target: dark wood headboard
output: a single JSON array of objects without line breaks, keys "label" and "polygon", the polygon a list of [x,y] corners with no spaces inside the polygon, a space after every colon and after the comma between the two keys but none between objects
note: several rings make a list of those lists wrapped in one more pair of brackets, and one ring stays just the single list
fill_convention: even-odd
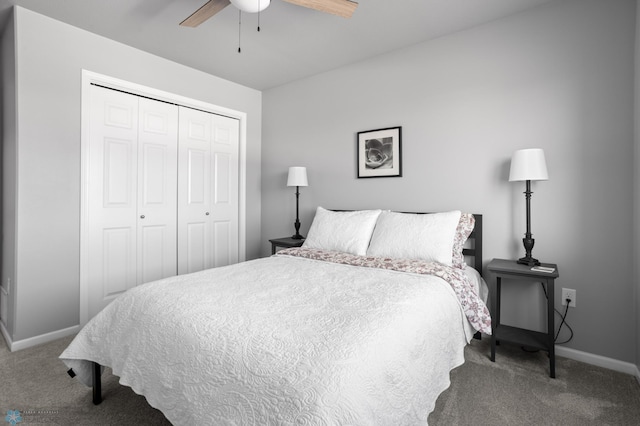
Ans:
[{"label": "dark wood headboard", "polygon": [[463,255],[473,257],[473,263],[471,266],[481,274],[483,270],[483,218],[482,214],[473,214],[475,221],[475,225],[474,229],[470,235],[469,238],[472,244],[470,248],[463,248]]},{"label": "dark wood headboard", "polygon": [[[471,242],[470,247],[463,249],[463,255],[467,257],[473,257],[472,262],[469,264],[481,274],[483,273],[483,215],[474,213],[475,225],[474,229],[470,235],[468,240]],[[418,214],[431,214],[434,212],[401,212],[399,213]],[[334,211],[354,211],[352,210],[330,209]]]}]

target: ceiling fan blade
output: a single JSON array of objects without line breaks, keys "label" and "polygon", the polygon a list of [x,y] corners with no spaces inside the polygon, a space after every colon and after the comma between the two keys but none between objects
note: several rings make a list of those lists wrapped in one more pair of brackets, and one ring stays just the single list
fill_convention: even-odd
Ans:
[{"label": "ceiling fan blade", "polygon": [[350,18],[357,7],[359,3],[349,0],[284,0],[284,1],[301,6],[324,12],[340,16],[346,18]]},{"label": "ceiling fan blade", "polygon": [[179,24],[180,26],[195,27],[201,24],[205,21],[213,16],[231,3],[229,0],[210,0],[197,10],[191,15]]}]

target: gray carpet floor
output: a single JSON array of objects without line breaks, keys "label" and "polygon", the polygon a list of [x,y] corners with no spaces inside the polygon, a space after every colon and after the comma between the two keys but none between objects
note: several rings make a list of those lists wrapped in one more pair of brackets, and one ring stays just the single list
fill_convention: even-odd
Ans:
[{"label": "gray carpet floor", "polygon": [[489,360],[491,338],[484,338],[480,341],[474,340],[465,350],[465,363],[451,372],[451,386],[440,395],[429,418],[429,425],[561,425],[565,426],[610,425],[632,426],[640,425],[640,385],[634,376],[621,373],[561,357],[556,357],[556,379],[549,378],[549,360],[546,352],[526,352],[516,345],[504,344],[497,347],[495,364]]},{"label": "gray carpet floor", "polygon": [[[439,396],[434,412],[428,417],[431,425],[640,425],[640,386],[634,377],[563,358],[557,357],[557,379],[548,378],[548,360],[545,353],[527,353],[517,347],[506,345],[499,346],[495,364],[489,361],[489,338],[481,341],[474,340],[465,350],[466,363],[451,372],[451,386]],[[20,411],[22,421],[16,424],[67,425],[168,425],[169,423],[160,412],[150,407],[142,396],[137,395],[129,388],[120,385],[108,369],[103,377],[103,404],[94,407],[91,402],[91,390],[68,376],[65,367],[57,358],[72,338],[65,338],[46,344],[12,353],[0,337],[0,424],[10,424],[2,422],[10,409]]]}]

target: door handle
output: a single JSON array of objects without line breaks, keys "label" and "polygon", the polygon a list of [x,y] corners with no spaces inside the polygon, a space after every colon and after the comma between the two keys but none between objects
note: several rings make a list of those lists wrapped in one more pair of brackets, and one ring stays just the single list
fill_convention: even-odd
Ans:
[{"label": "door handle", "polygon": [[141,215],[140,218],[143,219],[145,218],[145,215]]}]

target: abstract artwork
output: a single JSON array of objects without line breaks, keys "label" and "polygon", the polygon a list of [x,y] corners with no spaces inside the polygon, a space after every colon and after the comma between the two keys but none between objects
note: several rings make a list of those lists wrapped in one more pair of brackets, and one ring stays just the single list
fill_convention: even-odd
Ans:
[{"label": "abstract artwork", "polygon": [[357,142],[358,146],[358,151],[357,155],[358,159],[358,178],[381,177],[402,177],[401,140],[401,127],[388,128],[358,132]]}]

